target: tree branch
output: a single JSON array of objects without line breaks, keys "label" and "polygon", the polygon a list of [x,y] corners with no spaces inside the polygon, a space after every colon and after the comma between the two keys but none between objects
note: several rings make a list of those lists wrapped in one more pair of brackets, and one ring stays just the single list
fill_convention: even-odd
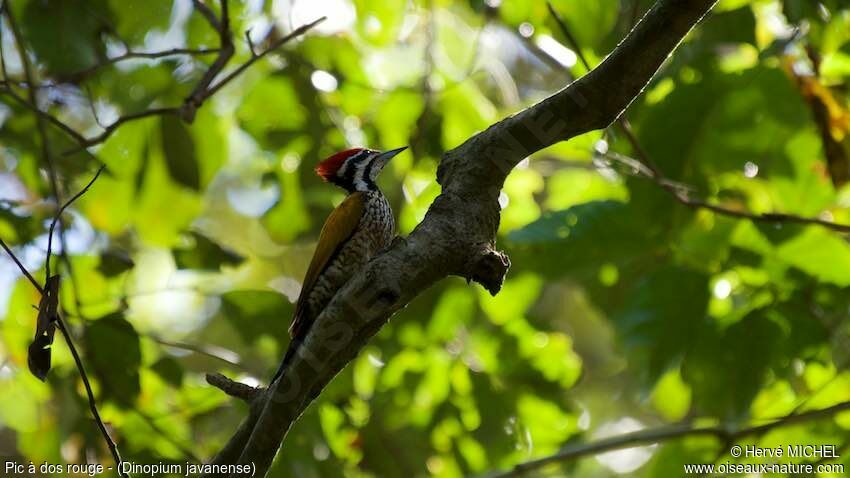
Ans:
[{"label": "tree branch", "polygon": [[[50,226],[45,264],[46,278],[45,285],[39,291],[43,298],[49,298],[53,303],[49,304],[54,313],[46,317],[50,327],[49,338],[46,344],[32,343],[41,347],[48,346],[52,343],[53,331],[52,333],[53,322],[59,328],[72,354],[79,374],[85,387],[91,412],[118,469],[118,474],[124,478],[128,475],[121,470],[122,460],[116,444],[109,434],[99,413],[93,392],[86,371],[70,335],[62,319],[56,310],[58,303],[58,278],[50,275],[50,259],[52,252],[52,237],[57,222],[61,223],[61,216],[65,209],[86,192],[99,176],[103,168],[102,166],[85,187],[59,208]],[[38,100],[37,93],[24,41],[11,10],[6,8],[4,3],[4,11],[17,46],[29,93],[29,102],[37,109]],[[41,144],[42,156],[46,165],[53,195],[59,202],[59,190],[56,172],[52,161],[49,140],[44,122],[44,117],[40,114],[36,114],[36,122]],[[42,327],[41,316],[48,312],[42,309],[39,313],[36,338],[39,339],[39,328]],[[50,366],[50,355],[46,354],[46,368],[42,371],[46,374]],[[62,237],[62,252],[66,253],[64,237]],[[60,237],[63,231],[60,224]],[[33,353],[32,344],[29,353]]]},{"label": "tree branch", "polygon": [[101,143],[105,141],[121,126],[126,123],[154,116],[161,116],[171,114],[178,114],[180,108],[170,107],[164,107],[160,108],[154,108],[122,116],[106,126],[102,132],[90,138],[84,139],[77,147],[67,150],[62,153],[63,156],[69,156],[82,151],[90,147]]},{"label": "tree branch", "polygon": [[173,48],[165,50],[152,52],[138,52],[129,50],[123,54],[108,58],[80,71],[75,72],[63,75],[56,80],[62,82],[77,83],[87,78],[97,71],[101,69],[129,59],[160,59],[178,55],[199,56],[214,54],[219,53],[219,48],[202,48],[198,49],[186,48]]},{"label": "tree branch", "polygon": [[[252,52],[251,58],[217,83],[212,83],[226,65],[233,53],[227,0],[221,0],[222,18],[218,20],[210,9],[199,0],[194,0],[195,7],[219,32],[222,44],[215,61],[181,107],[155,108],[122,116],[105,127],[101,133],[91,138],[86,138],[68,125],[38,107],[37,92],[39,87],[34,81],[22,36],[4,0],[0,6],[0,14],[6,15],[18,48],[25,76],[25,84],[29,94],[29,101],[15,94],[12,88],[13,83],[7,78],[5,60],[0,49],[0,69],[4,75],[1,93],[5,93],[35,114],[42,156],[47,168],[53,194],[59,200],[59,190],[56,172],[53,166],[45,121],[61,130],[77,142],[79,146],[63,153],[67,156],[103,142],[125,123],[152,116],[177,114],[190,123],[197,109],[202,103],[260,59],[289,41],[300,36],[325,19],[324,17],[309,24],[299,27],[288,35],[276,41],[261,53]],[[52,314],[48,317],[40,310],[40,321],[44,315],[47,322],[58,327],[63,335],[70,349],[85,387],[91,411],[114,459],[120,475],[127,476],[121,470],[121,457],[99,414],[88,377],[71,335],[58,313]],[[62,214],[67,207],[88,190],[102,171],[102,166],[85,188],[60,207],[50,226],[46,264],[47,282],[51,284],[50,259],[52,252],[52,239],[56,224],[60,225],[60,238],[64,244]],[[174,54],[204,54],[209,52],[197,50],[174,50],[154,53],[137,53],[133,52],[111,59],[108,64],[132,57],[156,57]],[[43,297],[49,290],[39,285],[6,244],[0,239],[0,244]],[[53,310],[58,303],[58,275],[52,282],[56,284],[51,291],[50,304]],[[63,258],[70,268],[70,262],[63,247]],[[48,353],[44,373],[49,369],[49,357]],[[49,338],[48,347],[52,341],[52,331]]]},{"label": "tree branch", "polygon": [[[48,121],[79,143],[83,144],[87,141],[85,137],[69,126],[57,118],[38,108],[37,105],[16,94],[8,84],[4,87],[0,88],[0,92],[11,98],[40,117]],[[34,90],[34,86],[28,85],[28,88]]]},{"label": "tree branch", "polygon": [[[226,0],[222,0],[223,19],[220,24],[216,18],[214,25],[219,25],[219,33],[223,43],[216,60],[186,99],[181,106],[156,108],[122,116],[104,128],[100,134],[80,142],[80,146],[64,152],[64,156],[74,154],[87,148],[101,143],[110,137],[119,127],[125,123],[152,116],[159,116],[172,114],[180,116],[184,121],[192,122],[197,111],[203,103],[259,60],[288,42],[304,34],[327,18],[323,17],[309,24],[303,25],[275,42],[262,52],[254,54],[247,60],[230,73],[216,83],[212,83],[225,66],[233,54],[233,48],[227,15]],[[208,6],[196,0],[196,8],[201,4],[201,9],[214,17]]]},{"label": "tree branch", "polygon": [[181,117],[187,122],[192,122],[196,112],[208,96],[204,95],[215,78],[227,64],[235,51],[231,33],[228,0],[220,0],[221,12],[221,20],[217,19],[208,6],[198,0],[193,1],[195,7],[210,23],[218,31],[220,44],[217,57],[187,98],[180,110]]},{"label": "tree branch", "polygon": [[[65,210],[90,189],[90,188],[98,178],[105,167],[101,166],[89,182],[77,193],[62,205],[59,209],[51,222],[49,229],[48,236],[47,254],[45,264],[46,275],[49,277],[51,275],[50,270],[50,259],[52,248],[52,240],[55,228]],[[65,251],[64,245],[62,250]]]},{"label": "tree branch", "polygon": [[275,41],[267,48],[259,53],[253,52],[250,58],[215,84],[209,85],[203,89],[192,94],[187,100],[181,112],[182,116],[187,114],[190,122],[195,110],[207,99],[240,75],[253,64],[291,40],[300,36],[328,18],[324,16],[308,24],[302,25],[287,35]]},{"label": "tree branch", "polygon": [[435,282],[449,275],[457,275],[472,280],[480,280],[491,293],[498,291],[509,265],[508,257],[495,249],[495,237],[499,221],[498,195],[505,179],[514,166],[527,156],[549,145],[611,124],[642,90],[679,42],[713,5],[716,0],[659,0],[623,41],[595,70],[547,99],[493,125],[444,155],[437,171],[437,179],[444,189],[430,207],[424,219],[407,238],[395,240],[388,250],[374,259],[344,286],[316,320],[282,377],[271,385],[256,401],[261,405],[261,411],[252,410],[228,443],[212,461],[217,464],[254,463],[258,477],[266,473],[289,428],[324,387],[360,350],[394,313]]},{"label": "tree branch", "polygon": [[237,382],[219,373],[206,375],[206,381],[211,385],[221,390],[228,395],[250,403],[262,392],[262,389]]},{"label": "tree branch", "polygon": [[67,329],[61,317],[56,316],[56,324],[63,336],[70,350],[85,388],[88,400],[89,408],[101,434],[104,438],[111,454],[118,468],[116,471],[122,478],[128,476],[121,468],[122,461],[120,454],[114,441],[111,437],[101,417],[97,407],[95,397],[83,363],[75,346],[71,335]]},{"label": "tree branch", "polygon": [[[116,444],[110,435],[99,413],[94,394],[86,370],[74,343],[71,335],[59,314],[47,318],[58,327],[74,359],[77,369],[86,391],[89,407],[93,417],[116,464],[118,474],[124,478],[128,475],[121,470],[122,460]],[[49,260],[52,253],[52,244],[49,238],[45,266],[47,278],[45,286],[41,287],[5,243],[0,238],[0,245],[44,298],[46,294],[50,296],[50,300],[54,301],[53,308],[58,304],[58,276],[52,277],[49,272]],[[49,235],[52,237],[54,229],[63,211],[86,192],[98,177],[104,168],[100,168],[90,182],[82,190],[61,206],[51,223]],[[39,316],[45,313],[44,309],[39,311]],[[51,277],[57,280],[51,282]],[[49,370],[49,357],[47,366]],[[51,287],[51,283],[56,285]]]},{"label": "tree branch", "polygon": [[[255,52],[251,43],[251,57],[217,82],[213,83],[234,54],[227,1],[221,0],[222,18],[220,22],[209,7],[199,0],[194,0],[195,7],[219,33],[221,47],[217,49],[174,49],[151,53],[129,52],[109,60],[92,68],[97,68],[131,58],[157,58],[180,54],[207,54],[217,52],[218,56],[190,94],[180,106],[153,108],[121,116],[111,123],[105,126],[100,133],[87,138],[56,117],[38,107],[34,97],[38,88],[32,82],[27,59],[22,59],[27,75],[26,85],[30,95],[29,102],[12,91],[12,83],[5,77],[0,89],[0,94],[4,94],[36,114],[39,128],[44,129],[44,119],[69,136],[78,145],[60,153],[65,157],[78,153],[107,140],[118,128],[127,123],[154,116],[177,115],[187,122],[192,122],[197,111],[208,99],[258,61],[290,41],[304,34],[327,18],[322,17],[308,24],[300,26],[289,34],[277,40],[261,52]],[[5,70],[5,62],[0,54],[1,65]]]},{"label": "tree branch", "polygon": [[[692,209],[706,209],[721,215],[758,222],[771,223],[793,223],[807,225],[818,225],[837,232],[850,233],[850,225],[840,224],[818,218],[811,218],[782,213],[763,213],[759,214],[733,209],[710,203],[704,200],[689,197],[687,191],[668,178],[647,153],[640,143],[624,114],[617,119],[617,125],[631,146],[638,158],[638,164],[645,167],[637,169],[644,176],[650,179],[667,192],[678,202]],[[579,59],[589,72],[592,68],[566,23],[554,8],[551,3],[547,1],[547,6],[551,14],[562,33],[576,53]]]},{"label": "tree branch", "polygon": [[612,450],[655,444],[671,440],[694,436],[713,436],[726,443],[733,443],[745,437],[764,434],[774,429],[804,422],[813,421],[832,417],[839,413],[850,409],[850,402],[843,402],[830,407],[789,415],[764,424],[735,430],[734,426],[696,426],[686,423],[637,431],[599,440],[594,442],[576,444],[562,449],[558,453],[520,464],[507,471],[488,475],[488,478],[511,478],[524,476],[527,472],[538,469],[550,464],[564,462],[590,455],[594,455]]},{"label": "tree branch", "polygon": [[4,241],[0,238],[0,246],[7,254],[10,258],[17,266],[22,273],[38,291],[40,294],[44,294],[44,289],[35,279],[30,273],[24,266],[19,259]]}]

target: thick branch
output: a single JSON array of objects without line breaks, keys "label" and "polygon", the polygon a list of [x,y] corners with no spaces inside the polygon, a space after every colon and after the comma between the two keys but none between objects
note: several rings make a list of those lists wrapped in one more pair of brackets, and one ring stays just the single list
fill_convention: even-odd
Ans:
[{"label": "thick branch", "polygon": [[[592,71],[566,88],[535,105],[495,124],[446,155],[438,170],[438,181],[448,190],[462,191],[482,185],[498,189],[511,169],[520,161],[532,153],[558,142],[594,130],[606,128],[630,105],[681,40],[712,6],[715,0],[660,0],[654,6],[609,56]],[[468,159],[472,153],[484,158],[471,165]],[[459,174],[458,169],[473,174]]]},{"label": "thick branch", "polygon": [[444,190],[432,204],[425,218],[406,239],[396,240],[387,251],[373,260],[341,289],[315,322],[284,374],[257,400],[263,406],[260,412],[252,411],[226,446],[214,459],[216,464],[255,463],[258,477],[266,473],[288,429],[325,386],[387,321],[391,315],[437,281],[449,275],[458,275],[471,280],[481,280],[491,292],[496,292],[510,262],[493,248],[499,221],[498,194],[507,175],[519,161],[542,148],[585,132],[606,127],[617,118],[642,90],[679,42],[713,5],[715,0],[660,0],[628,36],[598,68],[549,98],[494,125],[444,155],[438,170],[438,179]]},{"label": "thick branch", "polygon": [[843,411],[850,410],[850,402],[844,402],[830,407],[786,416],[764,424],[740,429],[729,426],[694,426],[687,423],[637,431],[599,440],[594,442],[577,444],[566,447],[557,453],[517,465],[511,470],[491,475],[488,478],[508,478],[525,476],[527,472],[538,469],[550,464],[565,462],[586,456],[599,454],[607,451],[659,443],[691,436],[713,436],[725,443],[732,443],[748,436],[761,435],[774,429],[804,422],[830,418]]}]

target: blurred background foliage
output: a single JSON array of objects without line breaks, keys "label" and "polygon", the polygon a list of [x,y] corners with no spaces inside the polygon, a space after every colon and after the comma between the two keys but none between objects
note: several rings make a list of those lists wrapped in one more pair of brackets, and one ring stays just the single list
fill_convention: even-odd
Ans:
[{"label": "blurred background foliage", "polygon": [[[63,265],[62,305],[93,379],[100,406],[125,458],[137,462],[200,460],[215,454],[236,427],[246,408],[203,382],[203,373],[220,371],[254,385],[268,380],[289,341],[285,331],[320,226],[343,194],[317,178],[311,169],[324,156],[349,146],[413,147],[393,162],[379,182],[396,210],[401,235],[411,232],[439,191],[434,175],[440,154],[499,119],[554,92],[587,71],[541,0],[254,0],[229,2],[237,64],[251,56],[243,31],[259,46],[325,14],[328,20],[281,52],[255,64],[202,107],[191,125],[169,115],[128,122],[86,153],[61,154],[77,145],[62,130],[47,126],[64,198],[87,182],[100,161],[109,169],[67,215],[66,244],[72,271]],[[754,223],[680,205],[627,158],[637,155],[628,141],[614,130],[590,133],[539,152],[511,173],[504,187],[499,241],[514,261],[504,288],[496,297],[454,278],[428,290],[394,318],[310,408],[291,432],[270,476],[459,476],[480,474],[554,452],[563,445],[688,419],[737,426],[850,400],[850,248],[844,235],[816,226]],[[640,143],[657,166],[694,196],[734,209],[794,214],[850,224],[850,109],[850,6],[842,0],[724,0],[688,38],[628,113]],[[121,115],[180,104],[206,70],[214,54],[105,62],[123,53],[218,47],[218,35],[187,0],[8,1],[30,51],[41,107],[89,138]],[[7,258],[0,259],[0,455],[38,462],[110,461],[88,412],[81,381],[64,343],[58,339],[50,378],[43,384],[27,372],[26,353],[36,319],[37,294]],[[0,235],[42,280],[47,224],[56,206],[41,159],[34,113],[6,95],[0,95]],[[724,443],[701,437],[591,457],[547,469],[539,476],[679,476],[682,463],[729,459]],[[592,64],[602,60],[652,2],[648,0],[552,0]],[[849,466],[850,414],[774,430],[749,444],[838,444]],[[22,65],[9,23],[4,17],[1,36],[8,86],[25,93]]]}]

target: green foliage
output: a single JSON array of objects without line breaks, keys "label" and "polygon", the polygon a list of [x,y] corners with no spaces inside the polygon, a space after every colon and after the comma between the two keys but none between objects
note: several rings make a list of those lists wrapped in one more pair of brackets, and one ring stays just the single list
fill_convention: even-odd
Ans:
[{"label": "green foliage", "polygon": [[108,12],[102,1],[87,2],[82,0],[55,2],[26,2],[21,19],[25,34],[30,41],[31,47],[50,73],[58,75],[67,74],[95,64],[103,51],[103,46],[98,37],[100,32],[107,25],[102,16]]},{"label": "green foliage", "polygon": [[86,327],[84,341],[88,355],[88,362],[101,384],[104,397],[113,399],[121,405],[129,407],[133,405],[137,397],[141,392],[139,372],[142,359],[139,338],[132,324],[126,320],[119,314],[113,314],[94,321]]},{"label": "green foliage", "polygon": [[195,146],[188,129],[181,120],[172,115],[165,115],[160,120],[160,131],[163,151],[170,176],[178,183],[195,190],[200,190],[200,175]]},{"label": "green foliage", "polygon": [[[587,72],[562,48],[572,48],[543,2],[314,0],[229,2],[236,54],[221,77],[252,56],[242,34],[249,29],[257,49],[265,48],[265,26],[273,24],[272,38],[322,14],[330,17],[320,28],[256,63],[202,105],[191,124],[172,114],[127,121],[87,152],[65,155],[77,142],[52,124],[46,127],[63,200],[81,188],[100,162],[108,167],[90,191],[65,214],[67,251],[74,275],[58,257],[66,322],[77,341],[100,407],[126,459],[139,463],[195,461],[213,456],[240,423],[246,408],[203,381],[204,373],[217,372],[262,385],[290,342],[286,328],[324,218],[344,195],[312,174],[316,163],[335,150],[362,145],[383,149],[411,145],[378,180],[392,204],[403,235],[415,228],[440,190],[435,178],[439,154]],[[844,235],[820,226],[750,221],[684,205],[628,159],[641,156],[617,127],[583,135],[535,154],[511,173],[504,186],[497,246],[507,250],[513,265],[498,296],[451,278],[423,293],[396,316],[328,387],[290,432],[270,476],[470,476],[504,468],[634,425],[653,428],[686,420],[735,428],[850,400],[850,246]],[[850,8],[842,0],[724,0],[689,36],[627,113],[640,145],[677,194],[740,212],[791,214],[849,224],[850,189],[829,177],[826,134],[850,156]],[[155,108],[180,107],[216,55],[182,55],[99,64],[125,53],[218,47],[218,34],[189,1],[8,1],[31,59],[42,110],[90,138],[117,118]],[[8,260],[0,262],[0,451],[35,462],[111,461],[89,416],[85,395],[69,350],[58,336],[46,384],[28,375],[26,352],[34,331],[38,296]],[[0,91],[0,235],[42,281],[46,225],[55,208],[33,111]],[[620,454],[553,465],[539,475],[679,477],[684,463],[726,461],[728,445],[713,437],[697,436],[659,443],[629,472],[619,472]],[[553,1],[591,63],[601,62],[652,1]],[[850,420],[846,413],[741,439],[741,444],[769,445],[850,442]],[[13,92],[28,98],[14,36],[4,20],[0,40]],[[828,105],[828,131],[816,119],[813,97]],[[218,1],[204,1],[218,15]]]}]

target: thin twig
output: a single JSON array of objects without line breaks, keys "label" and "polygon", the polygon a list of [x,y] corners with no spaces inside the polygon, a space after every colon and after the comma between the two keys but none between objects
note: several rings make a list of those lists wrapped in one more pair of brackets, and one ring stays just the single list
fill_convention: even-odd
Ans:
[{"label": "thin twig", "polygon": [[200,0],[193,0],[193,5],[196,11],[198,11],[210,24],[215,30],[219,31],[221,28],[219,21],[212,9]]},{"label": "thin twig", "polygon": [[[641,170],[645,175],[666,191],[678,202],[692,209],[705,209],[722,215],[759,222],[776,224],[789,223],[808,225],[817,225],[840,233],[850,233],[850,225],[836,223],[818,218],[805,217],[783,213],[755,213],[733,209],[710,203],[704,200],[691,198],[675,182],[670,180],[642,147],[624,113],[617,120],[617,124],[634,151],[639,162],[646,166],[648,171]],[[591,71],[591,66],[588,61],[566,23],[553,7],[551,3],[547,1],[547,6],[563,35],[568,41],[578,57],[587,70]]]},{"label": "thin twig", "polygon": [[[850,225],[837,223],[818,218],[807,217],[781,213],[754,213],[726,207],[708,202],[704,200],[689,197],[687,192],[695,188],[672,180],[662,175],[658,175],[650,166],[637,159],[626,157],[619,154],[607,153],[604,158],[620,162],[632,166],[637,176],[649,179],[667,192],[678,202],[692,209],[706,209],[721,215],[763,223],[774,224],[792,223],[806,225],[817,225],[836,232],[845,233],[850,233]],[[634,167],[632,163],[640,166]]]},{"label": "thin twig", "polygon": [[[56,201],[60,201],[60,194],[57,173],[53,160],[46,127],[44,122],[45,116],[53,121],[55,119],[50,115],[42,114],[38,106],[38,90],[26,52],[26,45],[10,11],[6,13],[18,48],[30,98],[29,103],[33,110],[37,112],[36,119],[37,127],[40,139],[43,159],[46,167],[51,188]],[[89,189],[90,183],[86,188],[59,209],[50,226],[45,264],[45,277],[47,282],[51,279],[50,262],[52,251],[52,245],[53,231],[58,220],[60,226],[61,256],[69,267],[71,263],[67,253],[67,243],[64,233],[64,225],[62,215],[66,207]],[[64,124],[57,120],[53,124]],[[100,172],[99,170],[92,182],[96,179]],[[77,280],[72,276],[72,284]],[[43,289],[48,290],[47,283]],[[65,132],[74,131],[69,128]]]},{"label": "thin twig", "polygon": [[108,447],[117,465],[119,475],[123,477],[129,477],[121,468],[122,459],[114,441],[111,437],[101,417],[97,408],[95,398],[84,366],[75,346],[72,338],[65,325],[63,320],[58,315],[55,321],[67,344],[75,362],[88,397],[89,407],[97,425],[105,439]]},{"label": "thin twig", "polygon": [[85,194],[98,178],[106,166],[101,166],[92,178],[83,189],[82,189],[60,207],[50,225],[48,235],[47,255],[45,265],[46,275],[50,277],[50,257],[52,253],[52,240],[55,228],[65,210],[84,194]]},{"label": "thin twig", "polygon": [[216,20],[209,7],[199,1],[194,2],[195,7],[203,14],[218,32],[220,45],[218,54],[215,60],[186,99],[180,110],[181,116],[185,121],[190,122],[194,119],[195,113],[207,97],[205,93],[215,78],[225,67],[234,53],[234,49],[230,27],[228,0],[220,0],[221,12],[221,20]]},{"label": "thin twig", "polygon": [[[8,85],[0,89],[0,93],[4,94],[38,115],[38,116],[47,120],[52,124],[66,133],[76,141],[82,144],[87,142],[85,137],[57,118],[39,108],[34,104],[18,95]],[[29,84],[27,88],[31,88]]]},{"label": "thin twig", "polygon": [[256,57],[257,55],[255,48],[255,46],[251,37],[251,29],[249,29],[245,31],[244,35],[252,57]]},{"label": "thin twig", "polygon": [[[122,461],[116,445],[109,434],[100,416],[87,374],[72,339],[58,313],[55,318],[55,322],[62,333],[73,355],[78,371],[86,389],[90,409],[117,466],[119,475],[123,477],[129,476],[120,469]],[[26,51],[26,47],[21,33],[10,10],[4,9],[17,46],[28,87],[31,105],[37,105],[37,91]],[[41,142],[43,158],[46,164],[53,194],[59,200],[59,191],[56,173],[50,154],[49,140],[42,115],[36,114],[36,121]],[[56,223],[61,221],[62,214],[67,207],[88,190],[91,185],[96,180],[103,168],[102,166],[88,185],[68,201],[59,209],[50,226],[45,266],[47,282],[51,277],[49,263],[51,254],[52,236]],[[67,249],[64,245],[64,237],[62,237],[63,251]],[[43,295],[45,287],[41,291]]]},{"label": "thin twig", "polygon": [[[180,107],[167,107],[155,108],[122,116],[104,128],[101,133],[92,137],[79,141],[79,146],[68,150],[62,153],[63,156],[71,155],[103,142],[107,139],[121,126],[126,123],[153,116],[178,115],[186,121],[191,121],[194,117],[195,112],[203,103],[220,89],[238,76],[257,61],[289,41],[303,34],[327,18],[323,17],[313,22],[300,27],[284,37],[278,40],[267,49],[252,57],[218,82],[210,87],[209,84],[227,63],[222,58],[228,58],[226,46],[221,48],[216,61],[204,77],[198,84],[193,92]],[[204,5],[196,1],[196,5]],[[226,5],[224,0],[221,4]]]},{"label": "thin twig", "polygon": [[161,116],[169,114],[177,114],[179,109],[171,107],[165,107],[161,108],[154,108],[122,116],[117,119],[105,127],[101,133],[95,136],[83,140],[78,147],[67,150],[62,153],[63,156],[73,155],[90,147],[101,143],[105,141],[121,126],[126,123],[154,116]]},{"label": "thin twig", "polygon": [[6,4],[5,0],[0,3],[0,71],[3,75],[3,82],[8,82],[9,78],[7,69],[3,47],[2,36],[3,31],[2,28],[2,17],[4,13],[6,8]]},{"label": "thin twig", "polygon": [[[11,9],[4,9],[15,41],[28,88],[29,98],[29,102],[38,110],[38,90],[34,87],[35,83],[22,34]],[[58,190],[58,185],[49,147],[48,138],[43,115],[37,113],[36,118],[36,124],[40,139],[42,156],[48,171],[52,189],[55,194]],[[49,272],[46,277],[50,278]]]},{"label": "thin twig", "polygon": [[566,447],[558,453],[516,465],[513,469],[504,472],[488,475],[489,478],[512,478],[553,463],[560,463],[590,455],[594,455],[608,451],[644,445],[648,445],[691,436],[713,436],[725,441],[733,442],[748,436],[763,434],[776,428],[832,417],[841,412],[850,410],[850,400],[830,407],[785,416],[764,424],[740,429],[729,426],[693,426],[687,423],[637,431],[599,440],[594,442],[577,444]]},{"label": "thin twig", "polygon": [[97,125],[101,127],[101,128],[105,127],[101,121],[98,113],[94,99],[94,96],[91,91],[90,87],[87,84],[85,87],[85,91],[92,115]]},{"label": "thin twig", "polygon": [[[248,371],[238,360],[238,354],[229,350],[213,346],[189,344],[191,343],[169,341],[154,335],[148,335],[149,338],[160,345],[188,351],[220,361],[244,371]],[[236,357],[236,359],[228,358],[227,355]]]},{"label": "thin twig", "polygon": [[40,294],[44,294],[44,289],[34,278],[24,266],[21,262],[5,242],[0,238],[0,245],[8,255],[18,267],[23,274],[39,292]]},{"label": "thin twig", "polygon": [[[9,23],[17,48],[27,84],[29,96],[29,103],[35,111],[40,113],[38,106],[38,94],[23,37],[11,10],[5,8],[5,13]],[[49,144],[49,140],[44,121],[44,115],[36,113],[36,123],[41,145],[42,158],[45,164],[53,193],[55,198],[59,201],[59,188],[55,169],[52,159]],[[57,218],[61,218],[61,208],[51,224],[45,266],[45,280],[49,281],[51,277],[50,264],[52,234]],[[42,290],[48,289],[46,283]],[[12,93],[12,97],[18,97]]]},{"label": "thin twig", "polygon": [[200,104],[219,90],[237,77],[253,64],[291,40],[302,35],[328,18],[324,16],[308,24],[303,25],[285,36],[272,43],[268,48],[249,59],[219,81],[198,95],[198,96],[192,100]]},{"label": "thin twig", "polygon": [[203,48],[199,49],[183,48],[173,48],[165,50],[152,52],[144,52],[128,51],[125,53],[114,57],[108,58],[89,67],[76,72],[63,75],[57,79],[58,81],[75,83],[80,81],[91,75],[99,69],[124,61],[131,59],[160,59],[178,55],[199,56],[214,54],[218,53],[219,49],[215,48]]}]

